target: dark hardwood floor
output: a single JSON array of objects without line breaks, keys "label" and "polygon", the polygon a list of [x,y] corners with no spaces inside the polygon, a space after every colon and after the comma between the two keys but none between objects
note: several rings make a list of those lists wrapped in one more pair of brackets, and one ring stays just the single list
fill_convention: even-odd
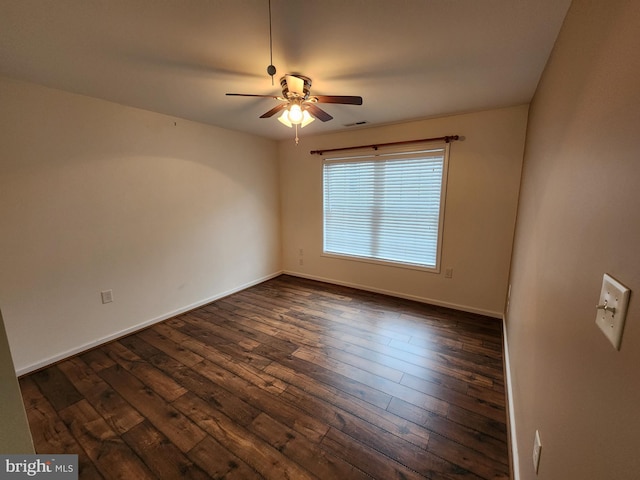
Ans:
[{"label": "dark hardwood floor", "polygon": [[79,453],[80,479],[132,479],[357,479],[509,479],[501,324],[498,320],[287,276],[281,276],[21,378],[21,386],[37,453]]}]

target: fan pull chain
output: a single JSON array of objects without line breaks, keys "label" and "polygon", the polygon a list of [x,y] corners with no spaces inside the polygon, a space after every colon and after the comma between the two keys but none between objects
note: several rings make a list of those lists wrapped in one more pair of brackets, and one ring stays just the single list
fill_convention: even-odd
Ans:
[{"label": "fan pull chain", "polygon": [[276,68],[273,64],[273,59],[272,36],[272,27],[271,4],[271,0],[269,0],[268,4],[269,8],[269,37],[270,59],[270,63],[267,68],[267,72],[271,77],[272,83],[272,87],[274,84],[274,76],[276,73]]},{"label": "fan pull chain", "polygon": [[295,124],[295,134],[296,132],[295,141],[296,145],[300,144],[299,143],[298,132],[298,126],[299,125]]}]

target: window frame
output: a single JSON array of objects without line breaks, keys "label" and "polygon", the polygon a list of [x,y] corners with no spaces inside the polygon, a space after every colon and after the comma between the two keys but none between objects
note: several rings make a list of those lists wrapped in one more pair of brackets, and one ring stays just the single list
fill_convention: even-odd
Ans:
[{"label": "window frame", "polygon": [[[322,166],[322,256],[332,258],[355,261],[435,273],[441,272],[445,211],[447,193],[450,147],[450,143],[446,142],[430,143],[424,143],[390,147],[378,147],[374,153],[369,150],[358,150],[350,152],[346,155],[339,155],[323,158]],[[359,255],[327,251],[326,246],[327,227],[326,222],[326,177],[325,166],[329,163],[341,163],[362,162],[374,160],[417,159],[424,157],[426,153],[432,153],[436,151],[442,151],[442,172],[440,190],[435,261],[435,265],[420,264]]]}]

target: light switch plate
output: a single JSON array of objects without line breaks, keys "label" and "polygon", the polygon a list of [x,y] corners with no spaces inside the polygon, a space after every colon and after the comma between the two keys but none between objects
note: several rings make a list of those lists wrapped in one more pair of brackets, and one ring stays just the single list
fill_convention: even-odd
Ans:
[{"label": "light switch plate", "polygon": [[536,430],[534,440],[533,453],[532,458],[533,462],[534,470],[536,474],[538,473],[540,460],[541,450],[542,446],[539,432],[540,431]]},{"label": "light switch plate", "polygon": [[597,308],[596,323],[615,348],[619,351],[621,342],[630,294],[630,290],[608,274],[604,274],[601,293]]}]

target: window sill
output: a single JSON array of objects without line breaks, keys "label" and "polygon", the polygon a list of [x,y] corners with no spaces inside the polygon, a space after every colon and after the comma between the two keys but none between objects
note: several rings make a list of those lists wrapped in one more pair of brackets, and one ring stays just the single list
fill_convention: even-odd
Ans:
[{"label": "window sill", "polygon": [[392,261],[388,261],[366,257],[365,257],[327,252],[323,252],[321,256],[329,258],[352,261],[367,263],[390,267],[421,271],[429,273],[439,274],[441,271],[440,266],[431,267],[415,264]]}]

